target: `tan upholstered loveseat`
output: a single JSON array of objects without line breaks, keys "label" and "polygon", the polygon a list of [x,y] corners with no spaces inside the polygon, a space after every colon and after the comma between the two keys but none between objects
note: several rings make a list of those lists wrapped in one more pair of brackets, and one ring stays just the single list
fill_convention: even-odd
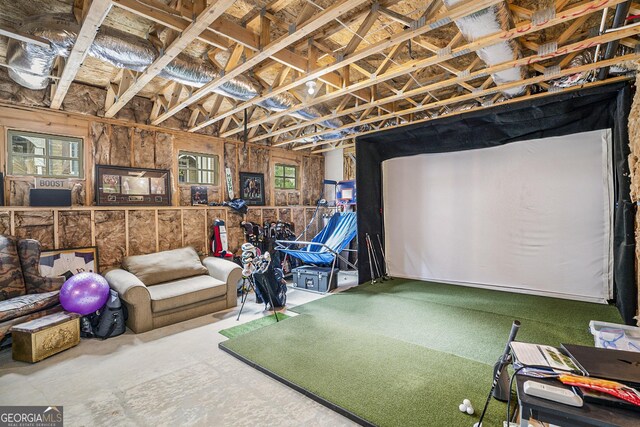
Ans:
[{"label": "tan upholstered loveseat", "polygon": [[135,333],[139,333],[236,306],[237,302],[236,284],[241,278],[241,268],[232,262],[218,258],[206,258],[201,262],[197,253],[192,247],[184,248],[145,255],[131,256],[124,259],[121,269],[115,269],[104,274],[112,289],[118,292],[128,310],[127,326]]}]

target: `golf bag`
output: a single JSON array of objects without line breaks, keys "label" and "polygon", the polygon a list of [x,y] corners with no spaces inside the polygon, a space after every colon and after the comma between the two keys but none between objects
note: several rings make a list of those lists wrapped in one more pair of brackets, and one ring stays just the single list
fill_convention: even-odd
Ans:
[{"label": "golf bag", "polygon": [[252,243],[246,243],[242,245],[242,251],[243,277],[251,277],[255,283],[256,301],[265,303],[266,309],[273,302],[272,308],[284,307],[286,303],[286,282],[284,279],[282,271],[279,267],[275,267],[269,252],[261,253]]},{"label": "golf bag", "polygon": [[269,223],[265,221],[265,231],[269,236],[271,245],[275,244],[275,240],[295,240],[296,238],[294,231],[294,226],[289,223],[280,221]]},{"label": "golf bag", "polygon": [[273,255],[273,261],[279,266],[281,266],[284,276],[291,274],[292,270],[302,264],[298,259],[281,254],[280,251],[274,250],[276,240],[296,240],[296,236],[294,232],[294,226],[289,223],[280,221],[271,223],[265,222],[265,232],[269,237],[269,249]]},{"label": "golf bag", "polygon": [[233,258],[233,254],[228,251],[228,242],[226,229],[224,220],[216,219],[212,226],[212,233],[210,237],[210,244],[211,252],[214,257],[225,258]]},{"label": "golf bag", "polygon": [[250,221],[243,221],[241,225],[243,229],[245,237],[245,241],[252,244],[262,252],[267,251],[267,239],[265,239],[265,235],[263,229],[260,225]]},{"label": "golf bag", "polygon": [[[268,267],[265,271],[259,270],[253,273],[253,277],[255,281],[256,291],[259,291],[265,304],[266,308],[270,309],[284,307],[286,304],[286,294],[287,290],[285,278],[281,268],[274,268],[274,263],[270,262]],[[272,300],[275,307],[269,307]]]}]

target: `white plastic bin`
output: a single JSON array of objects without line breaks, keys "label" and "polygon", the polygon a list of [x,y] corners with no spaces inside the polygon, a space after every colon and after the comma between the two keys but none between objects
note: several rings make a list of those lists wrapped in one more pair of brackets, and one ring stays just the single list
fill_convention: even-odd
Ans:
[{"label": "white plastic bin", "polygon": [[640,352],[640,328],[636,327],[618,324],[591,320],[589,325],[591,332],[594,336],[596,347]]}]

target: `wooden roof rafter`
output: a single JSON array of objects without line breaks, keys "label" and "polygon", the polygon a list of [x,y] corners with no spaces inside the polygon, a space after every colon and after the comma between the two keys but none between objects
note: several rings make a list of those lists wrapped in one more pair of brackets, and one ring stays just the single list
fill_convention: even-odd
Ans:
[{"label": "wooden roof rafter", "polygon": [[[173,30],[179,31],[183,31],[191,24],[192,20],[188,17],[183,16],[179,11],[157,0],[112,0],[114,5],[133,14],[144,18]],[[202,42],[225,51],[229,49],[230,43],[228,39],[219,35],[208,29],[200,34],[197,39]]]},{"label": "wooden roof rafter", "polygon": [[[618,76],[602,80],[598,80],[580,85],[563,88],[550,92],[546,92],[528,95],[527,99],[536,99],[552,95],[563,92],[570,92],[585,88],[593,87],[629,80],[629,76]],[[516,102],[520,102],[522,98],[512,98],[501,103],[477,107],[469,110],[461,111],[441,111],[439,117],[419,119],[406,124],[412,124],[428,122],[437,118],[448,116],[453,116],[464,113],[468,111],[475,111],[489,109],[498,105],[504,105]],[[322,145],[314,144],[309,144],[306,148],[318,147],[319,148],[311,151],[312,154],[320,153],[333,150],[335,148],[327,148]],[[352,143],[345,143],[342,147],[346,153],[354,153],[355,142]],[[364,132],[340,141],[346,141],[350,138],[354,140],[358,136],[365,135],[373,132]]]},{"label": "wooden roof rafter", "polygon": [[160,56],[141,73],[137,75],[134,82],[109,105],[106,106],[105,117],[111,118],[154,78],[194,40],[203,32],[233,4],[233,0],[216,0],[204,9],[194,20],[164,51]]},{"label": "wooden roof rafter", "polygon": [[28,34],[14,28],[3,25],[0,25],[0,36],[4,36],[13,39],[26,43],[34,44],[43,48],[49,48],[50,44],[48,40],[35,36]]},{"label": "wooden roof rafter", "polygon": [[306,21],[302,26],[294,31],[279,38],[263,48],[258,52],[248,58],[244,63],[240,64],[224,74],[208,83],[198,90],[190,97],[154,120],[152,123],[158,125],[179,111],[210,93],[216,88],[235,77],[247,71],[267,58],[283,50],[294,42],[303,38],[320,28],[327,23],[335,19],[354,7],[366,1],[367,0],[342,0]]},{"label": "wooden roof rafter", "polygon": [[[225,18],[221,17],[199,35],[196,39],[215,48],[225,51],[229,51],[238,43],[253,52],[258,52],[260,48],[260,35]],[[182,31],[188,27],[192,21],[190,17],[184,16],[178,11],[157,0],[113,0],[114,5],[134,14],[174,30]],[[274,54],[272,59],[302,72],[308,69],[307,58],[288,50],[283,50]],[[334,74],[323,76],[323,81],[336,87],[340,87],[339,77]]]},{"label": "wooden roof rafter", "polygon": [[[498,40],[508,40],[513,39],[548,28],[571,19],[576,19],[582,16],[592,14],[605,8],[614,6],[624,0],[609,0],[596,3],[591,2],[578,5],[558,14],[554,18],[535,24],[531,22],[523,22],[515,28],[454,47],[447,54],[435,55],[422,59],[409,61],[400,66],[389,68],[384,74],[375,76],[375,81],[370,79],[355,83],[349,87],[332,92],[324,96],[317,97],[306,105],[297,105],[289,110],[274,114],[267,118],[263,118],[247,124],[249,128],[256,126],[261,122],[273,120],[281,115],[290,114],[301,107],[327,102],[347,94],[352,90],[364,89],[378,83],[443,62],[462,54],[472,53],[483,47],[490,46]],[[220,136],[228,137],[238,132],[236,128]],[[264,138],[261,134],[254,138],[252,143]],[[312,120],[311,122],[327,120],[325,117]],[[477,66],[481,63],[474,60],[471,65]],[[469,70],[462,70],[461,75],[466,75]]]},{"label": "wooden roof rafter", "polygon": [[[317,47],[323,54],[317,59],[332,58],[342,50],[342,55],[345,55],[344,46],[333,49],[329,48],[326,44],[331,36],[340,32],[348,31],[352,36],[357,34],[359,30],[351,30],[350,27],[356,25],[366,25],[367,14],[374,9],[389,11],[393,14],[394,12],[389,9],[403,0],[376,0],[371,9],[364,9],[357,13],[353,14],[347,22],[337,20],[333,23],[326,26],[320,32],[315,34],[313,40],[310,40],[313,46]],[[443,5],[441,0],[435,0],[411,13],[420,12],[420,16],[412,20],[409,16],[402,15],[404,20],[416,23],[425,21],[432,17]],[[308,48],[304,42],[292,48],[297,52],[301,52]],[[274,62],[268,60],[259,67],[259,72],[272,66]],[[376,31],[383,31],[388,25],[386,25]],[[365,76],[371,76],[370,72]],[[362,63],[367,60],[361,59]],[[396,12],[394,16],[399,16]],[[313,69],[313,66],[308,69]]]},{"label": "wooden roof rafter", "polygon": [[[429,32],[455,19],[472,14],[487,7],[499,3],[503,0],[477,0],[477,1],[461,3],[443,14],[437,15],[422,25],[414,29],[409,28],[386,39],[363,48],[343,58],[336,58],[332,64],[309,71],[295,81],[271,90],[267,93],[240,104],[237,108],[241,109],[269,98],[274,95],[288,91],[326,74],[340,69],[349,64],[377,53],[395,45],[409,40],[417,35]],[[230,110],[214,118],[188,130],[192,132],[212,124],[223,119],[228,114],[233,114],[238,111]],[[359,82],[349,88],[340,89],[330,93],[334,98],[339,92],[341,96],[359,89],[351,88],[363,82]],[[306,105],[297,105],[285,113],[289,114]],[[285,112],[270,116],[274,117]],[[325,97],[317,97],[316,101],[320,99]],[[314,105],[320,103],[314,101]]]},{"label": "wooden roof rafter", "polygon": [[100,26],[111,9],[112,5],[112,0],[93,0],[89,3],[84,1],[84,7],[81,14],[82,18],[81,27],[73,47],[66,60],[60,64],[59,75],[59,79],[53,82],[51,90],[52,94],[50,108],[55,109],[60,109],[62,103],[86,56]]},{"label": "wooden roof rafter", "polygon": [[[452,97],[417,107],[407,109],[361,121],[358,125],[369,125],[393,117],[414,113],[426,111],[444,106],[452,105],[471,100],[475,98],[489,95],[493,95],[499,92],[522,85],[531,85],[551,81],[565,76],[597,69],[601,67],[614,65],[620,61],[631,61],[640,59],[640,54],[633,53],[616,58],[601,61],[597,63],[590,63],[576,67],[566,68],[551,76],[544,75],[540,75],[519,81],[496,85],[493,87],[473,93]],[[326,144],[326,141],[321,141],[316,144],[303,146],[298,146],[293,150],[300,150],[314,146]],[[334,132],[349,129],[353,127],[355,123],[351,123],[342,127],[331,130]],[[355,132],[349,135],[354,137],[371,133],[371,131]],[[312,137],[321,136],[323,132],[307,135],[307,137]],[[521,100],[522,97],[514,99]],[[611,80],[618,79],[613,77]]]},{"label": "wooden roof rafter", "polygon": [[[485,77],[492,73],[527,64],[533,64],[555,57],[560,57],[579,53],[599,43],[603,43],[621,38],[626,37],[630,34],[640,34],[640,27],[635,27],[617,32],[609,33],[594,37],[590,39],[564,46],[560,46],[556,51],[543,54],[536,54],[523,58],[510,61],[463,75],[440,81],[382,99],[376,101],[376,103],[364,104],[348,109],[332,116],[337,117],[366,109],[377,104],[386,104],[411,97],[423,94],[429,95],[432,91],[454,86],[464,81],[470,81],[480,77]],[[481,91],[487,89],[493,80],[488,77],[480,88]],[[570,64],[566,61],[560,64],[560,68],[563,68]],[[278,133],[287,131],[289,129],[283,128],[274,132]],[[283,141],[278,145],[284,145],[291,141]],[[260,140],[262,136],[257,136],[253,141]],[[477,95],[479,91],[475,90],[470,93]],[[323,118],[319,118],[308,122],[312,123]],[[426,102],[420,102],[423,106]],[[344,129],[348,128],[347,124]],[[545,70],[541,70],[543,74]]]}]

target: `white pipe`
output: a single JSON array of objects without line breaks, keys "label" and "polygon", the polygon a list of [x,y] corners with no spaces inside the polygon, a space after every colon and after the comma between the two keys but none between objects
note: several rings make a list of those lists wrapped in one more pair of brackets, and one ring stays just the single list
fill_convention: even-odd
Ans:
[{"label": "white pipe", "polygon": [[[602,35],[604,31],[604,28],[606,24],[606,21],[608,12],[608,8],[603,9],[603,13],[599,30],[599,34]],[[598,61],[599,57],[599,53],[601,45],[602,44],[598,44],[594,55],[594,63]]]},{"label": "white pipe", "polygon": [[636,22],[636,23],[631,24],[614,28],[611,28],[605,31],[605,33],[608,33],[622,30],[636,27],[636,26],[640,25],[640,22]]}]

